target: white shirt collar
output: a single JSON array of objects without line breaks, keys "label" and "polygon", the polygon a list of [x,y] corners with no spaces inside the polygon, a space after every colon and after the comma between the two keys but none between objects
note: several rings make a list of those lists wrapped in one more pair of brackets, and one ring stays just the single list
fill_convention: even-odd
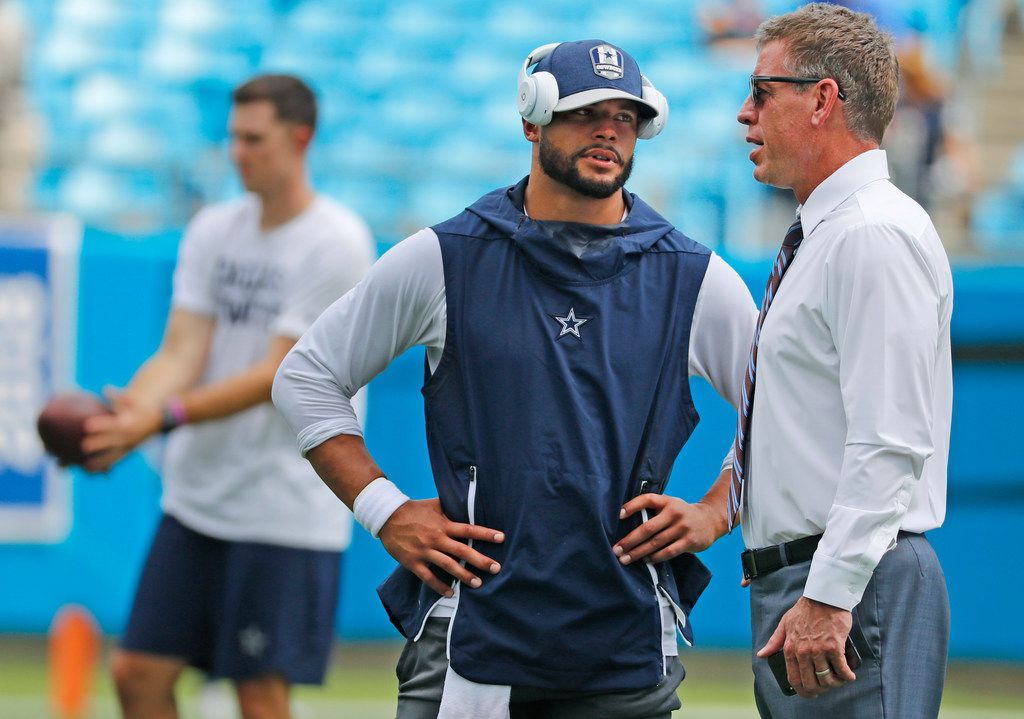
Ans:
[{"label": "white shirt collar", "polygon": [[814,189],[805,203],[797,208],[797,215],[802,221],[804,236],[807,237],[824,217],[861,188],[877,180],[889,178],[886,155],[885,150],[876,149],[866,151],[852,158],[829,176]]}]

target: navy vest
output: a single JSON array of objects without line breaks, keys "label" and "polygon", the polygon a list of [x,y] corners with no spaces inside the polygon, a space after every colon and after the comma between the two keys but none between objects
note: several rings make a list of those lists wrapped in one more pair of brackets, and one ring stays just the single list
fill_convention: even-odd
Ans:
[{"label": "navy vest", "polygon": [[[675,458],[698,421],[688,382],[688,342],[695,302],[709,261],[709,250],[685,237],[637,197],[625,194],[630,209],[626,221],[613,227],[533,221],[522,214],[525,181],[488,194],[461,214],[435,227],[443,257],[448,331],[441,360],[424,385],[426,432],[432,468],[443,510],[455,522],[473,522],[506,532],[505,543],[475,545],[503,566],[498,576],[482,575],[482,588],[458,587],[459,603],[449,631],[451,668],[467,679],[483,683],[592,691],[635,689],[659,683],[663,670],[658,592],[666,593],[687,614],[711,576],[692,554],[658,565],[621,565],[611,551],[615,542],[637,526],[639,519],[619,520],[621,504],[640,493],[663,491]],[[415,637],[438,596],[401,566],[378,590],[393,622],[406,637]]]}]

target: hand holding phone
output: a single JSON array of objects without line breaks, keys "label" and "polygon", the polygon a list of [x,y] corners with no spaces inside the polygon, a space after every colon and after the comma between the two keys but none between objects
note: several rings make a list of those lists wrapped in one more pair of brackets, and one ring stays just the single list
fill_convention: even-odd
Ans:
[{"label": "hand holding phone", "polygon": [[[787,696],[795,695],[796,691],[789,682],[784,652],[781,650],[768,656],[766,660],[783,694]],[[847,636],[845,646],[845,659],[851,670],[855,671],[860,667],[862,660],[859,652],[849,636]]]}]

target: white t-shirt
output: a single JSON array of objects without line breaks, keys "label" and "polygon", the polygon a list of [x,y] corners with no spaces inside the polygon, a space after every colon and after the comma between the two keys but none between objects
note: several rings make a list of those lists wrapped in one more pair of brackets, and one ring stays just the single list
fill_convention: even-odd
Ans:
[{"label": "white t-shirt", "polygon": [[[190,224],[182,242],[174,278],[172,307],[214,316],[216,324],[201,384],[211,383],[236,375],[265,357],[273,336],[298,338],[327,306],[358,283],[372,264],[375,252],[369,229],[354,213],[320,196],[299,216],[266,232],[260,228],[260,203],[254,195],[203,209]],[[269,401],[228,417],[178,428],[170,434],[164,466],[163,510],[194,530],[219,538],[325,550],[344,550],[351,536],[351,516],[296,450],[294,433]]]}]

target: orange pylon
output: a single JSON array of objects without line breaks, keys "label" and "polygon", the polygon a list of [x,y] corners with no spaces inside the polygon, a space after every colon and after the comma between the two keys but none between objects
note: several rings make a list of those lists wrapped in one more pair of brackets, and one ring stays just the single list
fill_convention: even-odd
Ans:
[{"label": "orange pylon", "polygon": [[55,716],[61,719],[80,719],[86,716],[101,653],[101,641],[99,628],[94,618],[85,608],[75,605],[66,605],[58,611],[50,628],[49,643],[50,687],[51,706]]}]

